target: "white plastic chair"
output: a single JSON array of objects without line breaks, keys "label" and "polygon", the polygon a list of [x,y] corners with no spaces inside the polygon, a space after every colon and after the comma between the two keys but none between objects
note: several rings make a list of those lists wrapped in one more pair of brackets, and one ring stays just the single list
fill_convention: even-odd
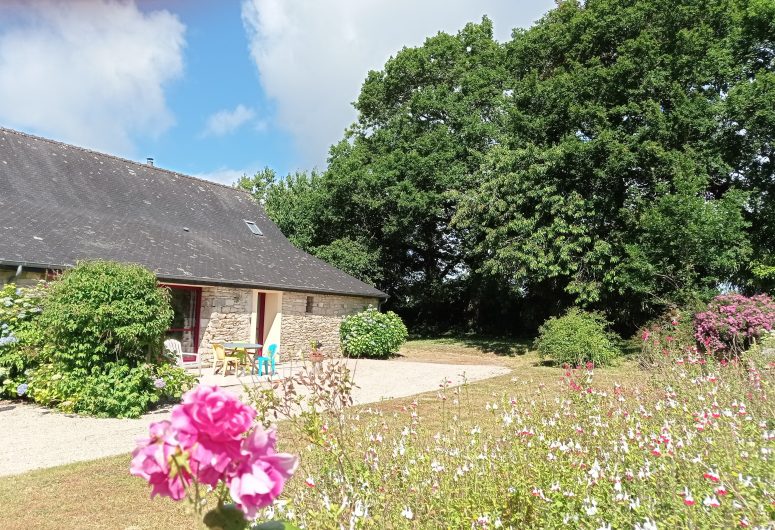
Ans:
[{"label": "white plastic chair", "polygon": [[175,355],[177,365],[186,368],[195,367],[199,369],[199,373],[201,376],[201,358],[200,353],[195,353],[183,352],[181,342],[175,339],[168,339],[164,341],[164,347],[169,351]]}]

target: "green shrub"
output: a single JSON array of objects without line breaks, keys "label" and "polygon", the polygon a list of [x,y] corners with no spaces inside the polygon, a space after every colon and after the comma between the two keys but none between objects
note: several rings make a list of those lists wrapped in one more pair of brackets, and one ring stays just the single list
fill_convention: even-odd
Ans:
[{"label": "green shrub", "polygon": [[124,363],[107,363],[99,370],[95,369],[90,373],[81,370],[67,371],[60,365],[49,363],[40,366],[31,375],[29,386],[29,396],[37,403],[67,412],[84,414],[102,417],[138,417],[159,401],[179,399],[183,393],[194,386],[197,379],[178,366],[142,364],[132,367]]},{"label": "green shrub", "polygon": [[672,362],[674,356],[685,355],[685,351],[697,346],[694,323],[695,315],[707,310],[707,303],[698,301],[681,309],[676,308],[653,320],[639,331],[635,339],[639,344],[640,351],[638,355],[639,364],[645,368],[653,367],[662,364],[666,359]]},{"label": "green shrub", "polygon": [[172,320],[173,313],[169,301],[169,291],[158,287],[155,275],[141,266],[102,261],[81,262],[52,285],[40,321],[46,340],[55,348],[55,362],[65,364],[72,369],[88,369],[101,366],[108,362],[124,362],[134,367],[146,359],[150,353],[161,349],[163,337]]},{"label": "green shrub", "polygon": [[401,345],[406,341],[408,333],[406,327],[398,315],[392,312],[382,313],[370,306],[365,311],[346,317],[340,327],[340,338],[344,354],[349,357],[386,358],[390,355],[397,352]]},{"label": "green shrub", "polygon": [[607,330],[608,323],[603,316],[598,313],[583,311],[577,308],[570,308],[565,315],[548,319],[539,329],[539,336],[536,340],[535,345],[541,358],[549,358],[558,365],[567,364],[571,366],[578,366],[590,361],[598,366],[608,365],[621,354],[618,344],[618,337]]},{"label": "green shrub", "polygon": [[184,368],[170,364],[161,364],[153,368],[154,385],[162,399],[178,400],[184,393],[194,387],[197,381],[196,377],[188,373]]},{"label": "green shrub", "polygon": [[64,411],[100,416],[123,417],[138,417],[161,399],[177,398],[194,383],[194,378],[158,355],[162,348],[163,335],[173,319],[168,290],[158,287],[154,274],[140,266],[100,261],[80,263],[51,284],[42,311],[33,326],[42,346],[37,365],[24,371],[28,396],[40,404],[56,407]]},{"label": "green shrub", "polygon": [[41,344],[39,330],[34,321],[41,311],[41,304],[45,295],[45,287],[43,283],[33,287],[17,288],[15,284],[9,283],[0,289],[0,397],[17,397],[26,393],[27,375],[39,362],[39,351]]}]

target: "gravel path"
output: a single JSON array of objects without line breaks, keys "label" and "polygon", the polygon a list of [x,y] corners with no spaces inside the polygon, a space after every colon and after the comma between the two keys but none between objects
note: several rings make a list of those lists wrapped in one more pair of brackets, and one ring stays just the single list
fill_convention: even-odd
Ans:
[{"label": "gravel path", "polygon": [[[146,435],[148,424],[168,417],[168,410],[161,409],[137,419],[101,419],[62,414],[48,409],[24,403],[0,402],[0,476],[12,475],[39,468],[44,468],[130,452],[134,447],[136,438]],[[508,368],[489,365],[461,365],[365,360],[349,360],[358,387],[353,394],[355,403],[360,404],[413,395],[437,389],[444,377],[459,385],[463,372],[469,382],[497,376],[510,372]],[[222,386],[236,393],[242,391],[239,382],[234,377],[223,379]]]}]

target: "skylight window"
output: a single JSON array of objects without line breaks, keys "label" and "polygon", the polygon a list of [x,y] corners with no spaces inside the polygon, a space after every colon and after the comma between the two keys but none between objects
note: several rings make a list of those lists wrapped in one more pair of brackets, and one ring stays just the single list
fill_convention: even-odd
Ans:
[{"label": "skylight window", "polygon": [[249,229],[254,235],[263,236],[263,234],[254,221],[244,220],[245,224],[247,225]]}]

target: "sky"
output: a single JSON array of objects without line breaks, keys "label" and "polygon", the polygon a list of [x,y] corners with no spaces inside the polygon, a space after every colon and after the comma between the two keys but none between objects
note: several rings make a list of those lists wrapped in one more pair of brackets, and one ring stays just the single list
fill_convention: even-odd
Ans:
[{"label": "sky", "polygon": [[267,166],[283,175],[293,171],[325,168],[329,147],[343,138],[345,128],[357,118],[352,105],[369,70],[378,69],[403,46],[417,46],[439,31],[452,33],[487,14],[493,21],[497,40],[507,40],[515,27],[528,27],[555,5],[551,0],[173,0],[1,0],[0,5],[0,125],[142,162],[152,156],[157,166],[227,184]]}]

